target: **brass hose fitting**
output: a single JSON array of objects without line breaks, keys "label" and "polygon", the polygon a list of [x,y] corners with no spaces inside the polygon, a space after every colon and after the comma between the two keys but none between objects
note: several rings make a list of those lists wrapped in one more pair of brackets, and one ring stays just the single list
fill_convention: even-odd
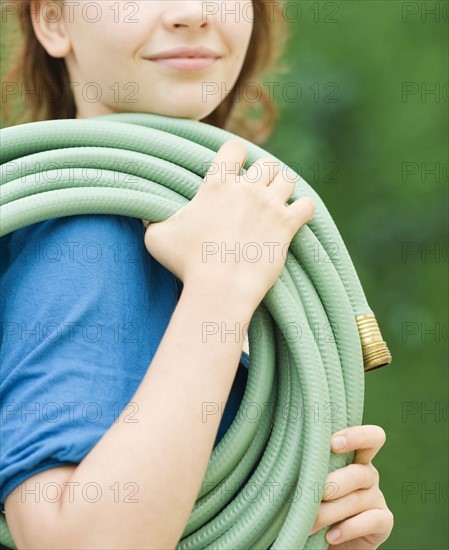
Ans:
[{"label": "brass hose fitting", "polygon": [[383,339],[376,319],[374,313],[356,316],[356,321],[361,341],[365,372],[385,366],[391,363],[392,357],[386,343]]}]

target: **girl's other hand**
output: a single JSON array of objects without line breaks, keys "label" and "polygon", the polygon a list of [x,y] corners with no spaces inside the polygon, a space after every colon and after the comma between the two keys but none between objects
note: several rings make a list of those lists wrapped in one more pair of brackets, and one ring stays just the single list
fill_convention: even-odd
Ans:
[{"label": "girl's other hand", "polygon": [[[336,470],[328,474],[322,500],[317,517],[310,535],[329,525],[334,525],[325,536],[332,550],[369,550],[376,549],[390,536],[394,523],[394,517],[387,505],[379,486],[379,474],[371,461],[386,441],[386,436],[383,428],[373,425],[352,426],[332,435],[332,450],[336,453],[345,453],[355,450],[354,462],[345,467]],[[332,534],[339,534],[338,538],[332,538]]]}]

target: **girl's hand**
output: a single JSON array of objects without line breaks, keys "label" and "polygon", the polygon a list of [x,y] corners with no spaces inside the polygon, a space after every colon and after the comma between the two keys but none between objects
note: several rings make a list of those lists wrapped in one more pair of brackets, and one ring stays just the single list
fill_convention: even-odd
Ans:
[{"label": "girl's hand", "polygon": [[238,174],[245,163],[247,151],[245,141],[235,138],[225,142],[216,154],[198,191],[191,201],[165,221],[148,224],[144,238],[146,249],[163,265],[184,283],[195,282],[197,288],[212,287],[223,295],[234,293],[240,301],[247,301],[255,309],[269,289],[273,286],[282,271],[286,258],[284,251],[299,228],[314,216],[315,205],[311,199],[303,197],[286,206],[296,186],[297,178],[292,171],[281,170],[279,162],[275,162],[269,157],[263,157],[255,161],[243,175]]},{"label": "girl's hand", "polygon": [[[325,527],[337,523],[325,534],[331,550],[367,550],[375,549],[389,537],[394,523],[394,517],[387,505],[379,486],[379,474],[371,461],[386,441],[385,431],[380,427],[373,425],[351,427],[332,434],[332,450],[336,453],[344,453],[355,450],[354,463],[334,471],[328,474],[325,488],[318,514],[310,535]],[[336,532],[340,531],[338,538],[332,538],[332,534]],[[346,437],[346,444],[341,437]]]}]

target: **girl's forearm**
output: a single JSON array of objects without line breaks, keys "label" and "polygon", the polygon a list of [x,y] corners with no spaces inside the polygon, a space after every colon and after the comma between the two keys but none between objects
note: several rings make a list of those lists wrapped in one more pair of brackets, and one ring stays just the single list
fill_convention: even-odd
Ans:
[{"label": "girl's forearm", "polygon": [[[222,415],[222,404],[226,402],[238,367],[243,345],[242,327],[247,327],[255,308],[243,303],[233,294],[211,286],[210,291],[202,285],[186,285],[151,364],[132,399],[137,411],[133,416],[126,407],[115,422],[77,467],[70,481],[82,487],[94,481],[101,490],[101,498],[94,503],[79,499],[70,501],[68,489],[64,492],[60,512],[67,538],[64,548],[78,545],[87,548],[174,548],[181,537],[199,492],[213,447]],[[228,332],[237,328],[237,333]]]}]

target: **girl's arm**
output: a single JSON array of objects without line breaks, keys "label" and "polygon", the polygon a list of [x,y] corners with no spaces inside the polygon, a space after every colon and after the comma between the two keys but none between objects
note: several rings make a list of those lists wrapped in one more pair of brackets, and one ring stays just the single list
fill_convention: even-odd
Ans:
[{"label": "girl's arm", "polygon": [[[69,469],[62,498],[56,503],[43,503],[38,512],[35,505],[26,512],[26,503],[12,503],[6,512],[12,535],[25,548],[50,548],[174,548],[180,539],[199,493],[217,433],[222,414],[221,405],[226,402],[238,367],[245,335],[240,328],[248,325],[255,308],[252,304],[243,302],[230,285],[205,284],[184,285],[182,294],[151,364],[131,401],[136,404],[137,413],[129,421],[130,412],[126,407],[116,421],[75,469]],[[101,491],[101,497],[93,504],[91,495],[83,500],[81,489],[94,483]],[[213,336],[206,336],[205,331],[213,326],[220,330]],[[229,331],[237,327],[237,334],[222,332],[225,327]],[[70,485],[74,490],[70,498]]]}]

